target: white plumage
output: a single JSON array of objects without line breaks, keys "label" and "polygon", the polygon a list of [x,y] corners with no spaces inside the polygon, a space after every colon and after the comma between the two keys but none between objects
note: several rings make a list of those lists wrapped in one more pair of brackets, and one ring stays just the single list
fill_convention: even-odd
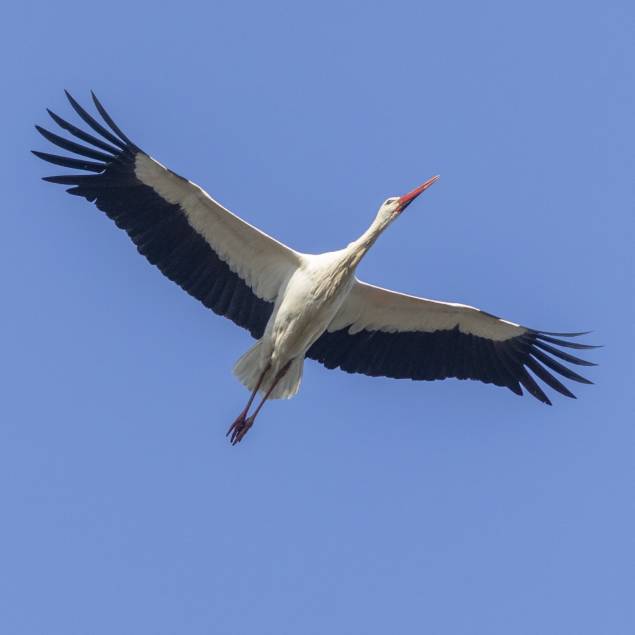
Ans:
[{"label": "white plumage", "polygon": [[[73,108],[98,136],[80,129],[50,111],[50,115],[65,131],[91,145],[80,144],[36,126],[44,137],[75,156],[65,156],[33,152],[47,162],[93,173],[44,177],[48,181],[72,186],[67,191],[92,201],[126,231],[142,253],[166,275],[207,306],[250,331],[257,341],[238,361],[233,372],[253,395],[228,432],[233,443],[241,441],[267,399],[292,397],[299,389],[305,357],[316,359],[329,368],[337,367],[350,372],[425,380],[449,377],[476,379],[506,387],[520,395],[523,387],[544,403],[551,403],[534,376],[565,396],[574,396],[548,369],[577,382],[591,383],[557,360],[580,365],[592,365],[561,348],[592,348],[566,339],[581,333],[551,333],[530,329],[465,305],[435,301],[398,293],[361,282],[355,275],[357,265],[387,226],[439,177],[433,177],[407,195],[386,199],[366,233],[343,249],[319,255],[300,254],[232,214],[195,184],[169,170],[142,151],[124,135],[93,94],[94,104],[108,127],[103,126],[66,93]],[[253,414],[247,416],[258,391],[265,395]]]}]

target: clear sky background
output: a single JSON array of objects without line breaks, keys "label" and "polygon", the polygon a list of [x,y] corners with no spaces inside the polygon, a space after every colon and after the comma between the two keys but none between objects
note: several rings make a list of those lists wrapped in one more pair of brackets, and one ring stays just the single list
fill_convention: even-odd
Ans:
[{"label": "clear sky background", "polygon": [[[13,635],[211,634],[215,635],[558,634],[635,633],[635,416],[634,399],[635,9],[632,2],[272,2],[84,3],[12,3],[3,14],[2,177],[0,475],[0,631]],[[92,87],[135,142],[175,170],[198,182],[232,210],[301,251],[316,252],[342,247],[366,228],[384,197],[402,194],[435,173],[443,176],[377,243],[358,273],[370,282],[429,297],[465,302],[533,327],[559,331],[594,329],[587,341],[606,345],[588,356],[601,364],[587,373],[596,386],[574,386],[578,401],[554,395],[554,407],[476,382],[415,383],[348,375],[308,361],[298,398],[269,404],[243,444],[232,448],[223,435],[248,395],[231,374],[232,364],[251,344],[248,334],[199,305],[139,256],[126,236],[94,207],[39,179],[62,171],[37,161],[28,151],[48,147],[31,126],[48,123],[45,106],[76,122],[61,90],[65,87],[85,102]]]}]

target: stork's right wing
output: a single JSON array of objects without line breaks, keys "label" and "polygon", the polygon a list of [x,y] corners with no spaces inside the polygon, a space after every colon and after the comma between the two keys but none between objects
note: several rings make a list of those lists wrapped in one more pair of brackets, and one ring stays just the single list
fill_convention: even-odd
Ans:
[{"label": "stork's right wing", "polygon": [[565,352],[560,348],[586,349],[595,347],[554,337],[575,337],[584,333],[550,333],[526,328],[466,305],[435,301],[390,291],[357,280],[345,302],[325,333],[310,348],[307,355],[330,368],[338,367],[347,372],[378,376],[427,380],[448,378],[473,379],[506,387],[519,395],[523,394],[521,386],[542,402],[551,404],[549,399],[528,370],[550,387],[566,396],[575,397],[548,369],[571,380],[583,383],[591,382],[560,363],[557,358],[572,364],[589,366],[593,364]]},{"label": "stork's right wing", "polygon": [[46,181],[71,186],[67,191],[93,202],[126,231],[141,253],[167,276],[208,307],[250,331],[256,339],[262,335],[280,289],[300,264],[299,254],[231,213],[208,195],[203,189],[166,168],[141,150],[119,129],[93,94],[95,106],[110,130],[97,121],[67,93],[72,108],[98,136],[85,132],[49,110],[52,120],[72,135],[91,145],[87,146],[64,138],[37,126],[38,131],[51,142],[76,156],[63,156],[34,151],[36,156],[51,163],[92,173],[44,177]]}]

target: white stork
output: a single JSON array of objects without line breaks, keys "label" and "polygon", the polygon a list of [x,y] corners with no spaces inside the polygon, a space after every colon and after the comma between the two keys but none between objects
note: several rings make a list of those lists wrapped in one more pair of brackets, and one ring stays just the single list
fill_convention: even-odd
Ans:
[{"label": "white stork", "polygon": [[[403,197],[390,197],[382,203],[371,226],[357,239],[341,250],[315,255],[296,252],[229,212],[197,185],[169,170],[135,145],[114,122],[93,93],[94,105],[108,128],[96,120],[66,92],[72,108],[94,133],[88,133],[48,110],[54,122],[87,146],[35,126],[48,141],[76,155],[72,157],[33,151],[36,156],[51,163],[91,173],[44,177],[46,181],[71,186],[67,191],[93,202],[128,234],[140,252],[165,275],[206,306],[248,330],[257,341],[237,362],[233,372],[251,392],[247,405],[227,431],[233,445],[242,440],[267,399],[289,398],[298,393],[305,357],[351,373],[418,380],[473,379],[505,387],[522,396],[522,387],[545,404],[552,403],[529,371],[560,394],[575,397],[549,370],[580,383],[592,383],[557,360],[579,365],[594,365],[562,350],[594,348],[568,339],[586,333],[556,333],[534,330],[466,305],[436,301],[395,292],[362,282],[354,275],[358,264],[383,231],[407,206],[439,178],[433,177]],[[252,403],[259,392],[264,396],[250,416]]]}]

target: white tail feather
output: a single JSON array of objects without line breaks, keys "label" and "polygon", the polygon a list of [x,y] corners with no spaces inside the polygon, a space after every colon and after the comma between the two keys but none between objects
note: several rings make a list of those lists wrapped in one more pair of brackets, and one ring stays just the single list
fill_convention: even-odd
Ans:
[{"label": "white tail feather", "polygon": [[243,385],[251,391],[255,389],[263,369],[260,346],[262,341],[259,341],[238,359],[234,367],[233,372]]},{"label": "white tail feather", "polygon": [[293,397],[298,391],[300,386],[303,370],[303,359],[294,359],[285,374],[278,382],[270,395],[269,399],[288,399]]},{"label": "white tail feather", "polygon": [[[234,367],[233,372],[245,387],[252,392],[255,388],[266,365],[261,355],[260,340],[255,345],[239,358]],[[303,369],[303,359],[295,359],[291,364],[284,376],[280,379],[268,399],[287,399],[293,397],[299,390]],[[258,391],[264,394],[268,389],[273,376],[267,377]]]}]

